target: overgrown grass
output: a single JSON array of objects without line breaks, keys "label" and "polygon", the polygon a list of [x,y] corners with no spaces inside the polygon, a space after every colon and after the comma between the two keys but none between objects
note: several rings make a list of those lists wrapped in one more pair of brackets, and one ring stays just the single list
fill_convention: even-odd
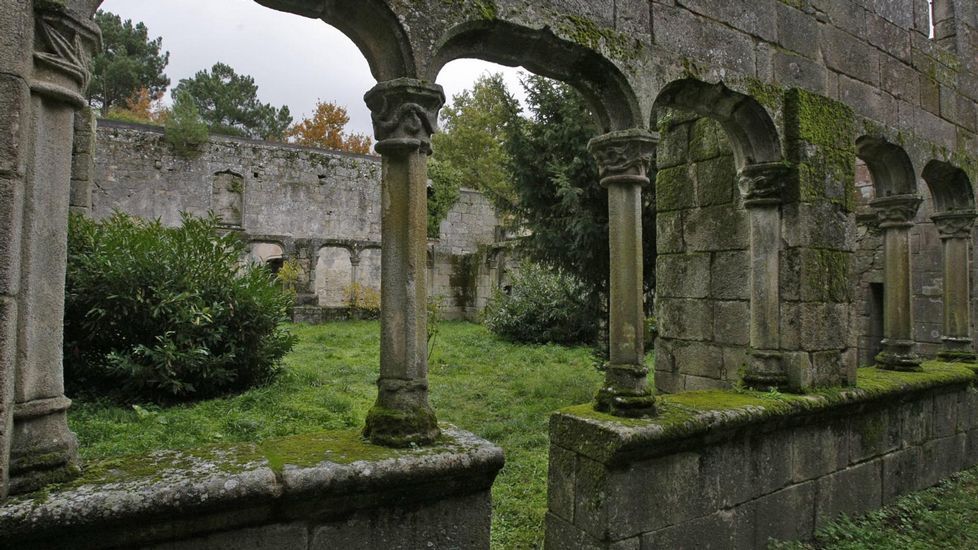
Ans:
[{"label": "overgrown grass", "polygon": [[[589,349],[546,345],[514,345],[496,339],[482,326],[463,323],[443,323],[430,365],[431,398],[440,420],[450,422],[502,446],[506,452],[506,465],[494,486],[493,548],[507,549],[540,547],[543,539],[543,520],[546,509],[546,484],[549,412],[566,406],[591,400],[603,377],[594,368]],[[93,459],[144,453],[152,450],[188,448],[218,442],[257,442],[268,438],[327,429],[360,428],[375,398],[379,359],[379,324],[375,322],[350,322],[316,326],[293,326],[300,342],[286,360],[286,369],[274,384],[232,397],[165,409],[151,407],[125,408],[97,402],[76,402],[69,415],[70,424],[81,440],[83,459]]]},{"label": "overgrown grass", "polygon": [[934,488],[905,496],[892,505],[855,520],[844,518],[830,524],[819,530],[815,541],[809,543],[787,542],[772,542],[769,548],[779,550],[847,550],[892,549],[909,550],[978,548],[978,478],[978,469],[973,469],[942,482]]}]

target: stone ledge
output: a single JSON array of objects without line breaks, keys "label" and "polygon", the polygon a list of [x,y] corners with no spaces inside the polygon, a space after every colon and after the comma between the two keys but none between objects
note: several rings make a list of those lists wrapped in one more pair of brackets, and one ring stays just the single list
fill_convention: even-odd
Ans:
[{"label": "stone ledge", "polygon": [[187,451],[162,451],[147,456],[99,461],[89,464],[81,480],[11,499],[0,508],[0,547],[58,548],[70,539],[72,548],[100,548],[141,545],[195,537],[249,527],[300,521],[313,527],[364,509],[417,507],[442,500],[487,492],[504,461],[501,449],[466,432],[445,425],[443,443],[429,448],[397,450],[374,446],[361,440],[358,432],[330,432],[277,439],[258,445],[249,444]]},{"label": "stone ledge", "polygon": [[550,439],[566,449],[612,467],[726,440],[735,436],[738,429],[748,426],[762,430],[805,424],[813,418],[849,414],[858,409],[871,408],[909,399],[922,393],[950,391],[978,382],[975,365],[928,362],[922,372],[898,372],[869,368],[859,368],[856,387],[820,390],[807,395],[796,395],[732,390],[696,391],[656,397],[660,415],[651,419],[623,419],[594,411],[589,404],[562,409],[550,419]]}]

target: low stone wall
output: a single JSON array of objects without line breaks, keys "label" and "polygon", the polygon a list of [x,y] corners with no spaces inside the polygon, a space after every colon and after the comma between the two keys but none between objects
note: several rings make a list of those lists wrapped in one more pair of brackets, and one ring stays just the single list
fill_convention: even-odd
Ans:
[{"label": "low stone wall", "polygon": [[107,460],[89,465],[80,481],[11,499],[0,508],[0,548],[37,549],[152,548],[157,550],[286,548],[293,549],[488,549],[491,517],[490,487],[503,462],[502,450],[465,432],[447,428],[444,442],[433,448],[394,450],[365,444],[356,432],[331,432],[286,438],[260,444],[180,452],[168,451],[138,458]]},{"label": "low stone wall", "polygon": [[928,363],[922,373],[887,372],[873,368],[859,369],[858,386],[803,396],[727,391],[692,392],[659,398],[660,416],[653,420],[624,420],[593,412],[589,405],[568,409],[552,417],[547,549],[569,548],[639,550],[687,548],[749,549],[766,547],[769,538],[786,540],[811,538],[817,528],[842,514],[854,515],[877,509],[906,493],[929,487],[951,474],[978,464],[978,396],[975,371],[963,365]]}]

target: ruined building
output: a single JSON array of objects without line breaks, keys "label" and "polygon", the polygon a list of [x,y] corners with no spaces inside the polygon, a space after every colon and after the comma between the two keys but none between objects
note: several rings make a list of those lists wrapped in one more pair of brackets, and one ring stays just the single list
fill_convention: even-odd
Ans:
[{"label": "ruined building", "polygon": [[[978,377],[974,369],[974,182],[978,174],[978,5],[972,0],[257,0],[260,4],[338,27],[360,47],[378,84],[366,93],[381,161],[382,338],[378,401],[365,421],[370,450],[388,446],[384,459],[329,461],[327,441],[314,457],[276,456],[245,447],[178,460],[151,459],[152,468],[121,471],[10,498],[0,509],[0,545],[55,547],[67,539],[95,547],[479,548],[488,546],[491,483],[503,462],[502,450],[438,421],[429,403],[425,339],[428,257],[425,223],[426,165],[444,93],[434,82],[444,64],[465,56],[516,66],[569,83],[586,95],[604,133],[590,144],[610,199],[610,365],[593,402],[558,412],[551,420],[547,537],[548,548],[761,548],[769,538],[803,538],[839,514],[859,514],[978,463]],[[2,0],[0,14],[0,213],[4,251],[0,269],[0,473],[10,493],[28,493],[77,470],[76,438],[67,428],[60,355],[66,232],[76,113],[84,104],[88,58],[100,42],[91,18],[100,0]],[[654,189],[657,205],[657,358],[653,392],[644,363],[640,209],[642,188]],[[233,187],[235,174],[214,174],[218,192]],[[732,385],[778,391],[774,396],[728,390]],[[75,162],[92,153],[75,144]]]},{"label": "ruined building", "polygon": [[[173,225],[179,224],[181,211],[201,216],[213,211],[225,229],[238,233],[249,245],[251,260],[276,268],[293,259],[300,268],[294,319],[307,323],[348,316],[353,284],[378,293],[381,285],[381,160],[377,157],[214,135],[198,156],[189,159],[176,154],[164,141],[161,128],[102,120],[94,132],[84,126],[76,135],[76,150],[93,150],[96,154],[76,153],[72,184],[72,209],[101,219],[117,211]],[[476,320],[494,290],[507,284],[514,259],[507,245],[497,237],[503,236],[494,206],[479,192],[462,189],[459,199],[441,223],[439,238],[428,239],[428,293],[439,302],[444,318]]]}]

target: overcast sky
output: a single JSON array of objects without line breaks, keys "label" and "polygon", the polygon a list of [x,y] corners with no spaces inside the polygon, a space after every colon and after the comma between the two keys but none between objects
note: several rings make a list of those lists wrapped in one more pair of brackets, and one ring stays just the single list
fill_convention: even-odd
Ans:
[{"label": "overcast sky", "polygon": [[[363,94],[375,84],[366,60],[353,43],[340,32],[323,22],[265,8],[250,0],[105,0],[102,9],[147,25],[151,38],[163,36],[163,49],[170,52],[170,61],[166,71],[173,85],[218,61],[226,63],[238,72],[254,76],[261,101],[279,106],[288,105],[295,119],[311,114],[317,99],[332,101],[347,108],[351,118],[349,130],[372,135],[369,112],[362,101]],[[447,65],[438,78],[438,83],[444,86],[448,97],[470,87],[477,77],[487,71],[503,72],[512,91],[520,97],[519,70],[474,60],[458,60]]]}]

